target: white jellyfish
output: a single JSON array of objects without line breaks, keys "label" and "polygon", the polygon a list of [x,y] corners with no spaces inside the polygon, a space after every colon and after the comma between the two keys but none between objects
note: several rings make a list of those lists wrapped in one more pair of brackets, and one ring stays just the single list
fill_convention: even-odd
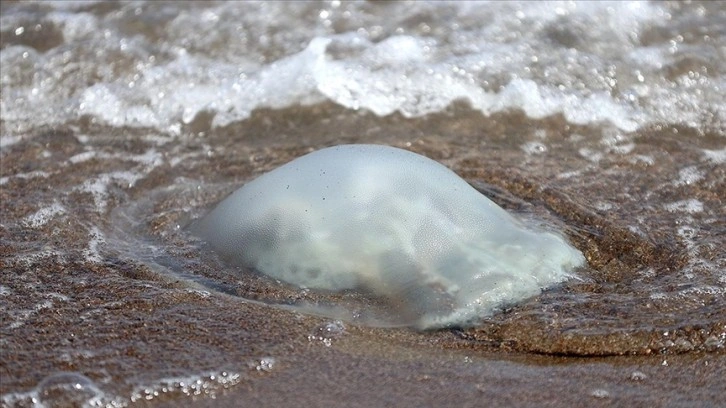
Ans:
[{"label": "white jellyfish", "polygon": [[379,145],[341,145],[316,151],[296,159],[246,184],[221,202],[208,214],[195,222],[190,229],[226,260],[299,287],[331,291],[360,290],[386,300],[397,316],[402,316],[410,325],[421,329],[469,325],[491,314],[500,307],[538,294],[541,289],[566,280],[575,268],[584,264],[584,256],[557,234],[529,227],[498,206],[446,167],[426,157],[401,149]]}]

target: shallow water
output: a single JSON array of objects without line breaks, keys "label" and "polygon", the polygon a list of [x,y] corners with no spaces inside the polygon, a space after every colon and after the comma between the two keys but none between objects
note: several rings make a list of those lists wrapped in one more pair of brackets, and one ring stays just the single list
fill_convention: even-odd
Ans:
[{"label": "shallow water", "polygon": [[[645,354],[722,356],[726,345],[726,106],[723,102],[726,12],[722,3],[402,3],[112,3],[94,2],[2,3],[0,223],[1,391],[4,403],[25,403],[57,380],[53,372],[81,373],[91,381],[78,396],[124,405],[141,394],[168,388],[171,401],[196,392],[180,383],[198,381],[218,394],[286,369],[269,361],[301,361],[288,350],[335,346],[338,339],[317,339],[326,322],[264,305],[321,302],[367,305],[354,294],[322,297],[224,266],[183,230],[183,226],[247,181],[309,151],[340,143],[377,143],[406,148],[442,162],[503,207],[562,230],[586,256],[589,265],[575,279],[495,315],[477,327],[443,333],[373,332],[377,336],[402,336],[404,344],[426,344],[426,350],[461,348],[500,355],[513,352],[584,356]],[[348,324],[343,339],[358,336]]]}]

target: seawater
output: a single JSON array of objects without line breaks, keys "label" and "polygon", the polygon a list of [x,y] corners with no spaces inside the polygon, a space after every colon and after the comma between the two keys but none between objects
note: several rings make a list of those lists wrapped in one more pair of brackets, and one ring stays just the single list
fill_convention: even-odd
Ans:
[{"label": "seawater", "polygon": [[[243,287],[234,282],[240,271],[225,269],[182,232],[185,224],[254,176],[316,148],[346,142],[375,142],[410,148],[444,163],[503,205],[563,230],[589,257],[590,268],[576,280],[527,304],[519,311],[534,328],[558,327],[555,337],[647,333],[653,352],[719,351],[725,348],[726,242],[726,186],[725,7],[720,2],[390,2],[78,2],[5,2],[1,4],[0,182],[4,265],[28,269],[22,276],[3,274],[0,283],[4,333],[11,336],[45,311],[70,305],[71,294],[48,289],[36,264],[48,259],[60,266],[80,261],[101,266],[128,259],[149,266],[153,273],[182,277],[195,290],[211,290],[267,302],[248,286],[305,299],[310,295],[254,278]],[[529,343],[522,337],[523,351],[556,352],[552,345]],[[492,320],[495,327],[509,327],[513,313]],[[640,352],[618,343],[610,352]],[[469,335],[489,340],[493,335],[484,329]],[[360,306],[360,298],[329,299]],[[193,378],[218,375],[202,370]],[[568,218],[564,207],[576,210]]]},{"label": "seawater", "polygon": [[650,124],[686,124],[699,130],[722,129],[726,114],[722,100],[724,85],[722,32],[724,11],[719,3],[671,4],[644,2],[438,2],[377,4],[369,2],[296,2],[270,3],[188,2],[182,6],[141,1],[110,7],[102,2],[10,4],[3,6],[3,112],[6,133],[15,134],[40,125],[56,125],[85,116],[111,126],[145,126],[173,135],[203,113],[210,115],[212,128],[247,119],[254,108],[276,108],[330,101],[350,109],[365,109],[382,116],[398,112],[409,118],[441,111],[458,99],[485,114],[518,108],[534,119],[562,113],[573,124],[609,124],[628,133]]}]

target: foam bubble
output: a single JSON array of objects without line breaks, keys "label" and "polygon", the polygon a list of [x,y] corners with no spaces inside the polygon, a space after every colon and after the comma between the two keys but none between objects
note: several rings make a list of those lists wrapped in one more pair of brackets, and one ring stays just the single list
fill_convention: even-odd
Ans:
[{"label": "foam bubble", "polygon": [[43,406],[48,407],[65,407],[76,406],[81,407],[100,406],[103,400],[105,395],[91,379],[79,373],[73,372],[64,372],[51,375],[42,380],[37,387],[38,402]]},{"label": "foam bubble", "polygon": [[79,372],[59,372],[50,375],[41,380],[36,387],[28,391],[8,393],[0,396],[0,402],[2,406],[51,408],[70,407],[88,408],[93,407],[120,407],[129,405],[124,399],[110,396],[100,389],[94,381]]},{"label": "foam bubble", "polygon": [[[132,404],[141,401],[151,401],[164,396],[179,396],[192,397],[203,396],[214,398],[226,389],[233,387],[248,377],[243,371],[221,370],[195,374],[162,378],[137,387],[133,390],[129,399]],[[274,366],[274,358],[264,357],[250,361],[248,365],[251,370],[263,372],[268,371]]]},{"label": "foam bubble", "polygon": [[330,347],[335,339],[342,337],[346,331],[345,326],[341,320],[337,320],[335,321],[327,322],[315,328],[309,336],[308,334],[308,340],[312,342],[318,341],[327,347]]},{"label": "foam bubble", "polygon": [[267,372],[272,371],[276,363],[276,358],[267,356],[256,360],[252,361],[248,364],[249,367],[257,371]]}]

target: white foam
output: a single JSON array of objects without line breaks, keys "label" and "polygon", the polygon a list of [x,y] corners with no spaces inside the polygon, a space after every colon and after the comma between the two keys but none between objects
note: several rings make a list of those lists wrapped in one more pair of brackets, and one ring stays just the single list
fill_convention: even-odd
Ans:
[{"label": "white foam", "polygon": [[87,161],[98,157],[99,155],[97,151],[87,151],[75,155],[71,157],[68,159],[70,163],[75,164]]},{"label": "white foam", "polygon": [[8,310],[11,320],[5,329],[14,329],[23,326],[28,319],[46,309],[50,309],[55,307],[57,303],[66,302],[70,299],[64,295],[56,293],[47,293],[39,295],[42,296],[30,309],[20,309]]},{"label": "white foam", "polygon": [[688,199],[664,204],[664,208],[668,211],[673,212],[698,213],[703,212],[703,203],[696,199]]},{"label": "white foam", "polygon": [[726,148],[718,150],[714,150],[704,149],[702,150],[704,158],[709,161],[716,164],[722,164],[726,163]]},{"label": "white foam", "polygon": [[602,131],[603,135],[600,142],[601,145],[605,146],[608,152],[619,154],[628,154],[635,148],[635,144],[631,141],[631,137],[625,134],[619,130],[607,127]]},{"label": "white foam", "polygon": [[526,153],[530,155],[537,155],[542,154],[547,152],[547,147],[544,143],[535,141],[531,141],[524,144],[519,147]]},{"label": "white foam", "polygon": [[[84,12],[51,12],[46,16],[62,29],[64,40],[68,42],[73,41],[81,41],[87,39],[100,30],[98,26],[99,20],[92,14]],[[73,3],[66,0],[62,3]],[[83,4],[85,0],[76,3]]]},{"label": "white foam", "polygon": [[639,154],[631,156],[627,159],[632,163],[634,164],[638,163],[642,163],[646,165],[651,165],[655,164],[655,160],[652,156],[648,155],[642,155]]},{"label": "white foam", "polygon": [[100,253],[100,247],[106,243],[106,239],[104,234],[96,226],[92,226],[89,235],[89,241],[88,246],[83,252],[84,257],[87,261],[97,263],[101,263],[103,259],[102,255]]},{"label": "white foam", "polygon": [[92,151],[84,152],[71,157],[68,162],[75,164],[96,158],[111,159],[115,158],[121,160],[134,162],[139,164],[131,170],[110,172],[101,174],[97,176],[86,180],[81,185],[74,188],[75,191],[90,193],[92,196],[96,207],[99,212],[103,212],[107,209],[108,195],[108,190],[110,186],[115,185],[124,188],[130,188],[134,186],[136,182],[144,178],[150,171],[164,163],[163,155],[154,149],[150,149],[139,155],[129,155],[121,153],[115,153],[111,154],[102,152]]},{"label": "white foam", "polygon": [[581,174],[583,172],[580,170],[576,170],[574,171],[570,171],[561,173],[557,175],[557,178],[560,179],[566,179],[570,178],[575,177]]},{"label": "white foam", "polygon": [[591,391],[590,395],[595,398],[600,399],[606,399],[611,397],[611,393],[608,391],[604,389],[599,388],[592,391]]},{"label": "white foam", "polygon": [[700,170],[695,166],[689,166],[680,170],[678,179],[676,182],[677,185],[689,185],[693,184],[697,182],[705,177],[704,171]]},{"label": "white foam", "polygon": [[584,158],[591,162],[596,163],[598,163],[605,156],[602,152],[594,150],[590,148],[583,147],[583,148],[578,149],[578,153]]},{"label": "white foam", "polygon": [[25,225],[31,228],[38,228],[46,224],[56,216],[60,214],[64,214],[66,212],[66,208],[56,201],[55,201],[49,206],[41,208],[34,213],[24,218]]},{"label": "white foam", "polygon": [[3,185],[13,178],[29,179],[39,177],[44,178],[49,176],[49,173],[42,171],[32,171],[30,172],[17,174],[10,176],[5,176],[0,178],[0,185]]},{"label": "white foam", "polygon": [[113,183],[120,183],[126,187],[132,186],[136,181],[142,177],[140,174],[127,171],[122,172],[115,172],[102,174],[94,178],[88,179],[80,186],[75,190],[83,192],[90,193],[93,198],[95,206],[98,212],[105,212],[107,207],[108,191],[109,185]]},{"label": "white foam", "polygon": [[[413,3],[404,8],[393,5],[372,9],[356,2],[327,10],[321,26],[295,16],[306,11],[293,2],[260,7],[246,4],[221,3],[207,5],[200,17],[183,6],[160,38],[132,36],[117,28],[119,15],[99,16],[52,4],[46,17],[63,32],[64,43],[42,54],[26,46],[8,46],[1,51],[3,67],[19,67],[3,76],[2,112],[8,132],[21,134],[36,126],[58,124],[85,114],[110,125],[153,127],[172,136],[202,112],[214,113],[212,126],[222,126],[245,119],[258,107],[280,108],[329,100],[351,109],[365,109],[382,116],[397,112],[409,118],[442,111],[459,99],[485,114],[515,109],[537,119],[561,113],[569,123],[587,125],[609,123],[628,132],[653,123],[684,123],[697,127],[725,125],[726,112],[719,89],[726,89],[726,81],[716,73],[687,73],[674,78],[664,78],[663,70],[694,54],[708,60],[711,56],[700,46],[666,41],[640,45],[639,34],[679,17],[660,4],[636,2],[527,3]],[[432,16],[425,34],[405,26],[421,13]],[[328,26],[343,21],[352,29],[334,34]],[[284,37],[268,34],[278,25],[292,27]],[[5,25],[21,24],[17,16],[4,16]],[[13,145],[18,139],[4,135],[0,145]],[[41,72],[60,72],[58,77],[42,76]],[[629,145],[618,145],[619,152],[626,153]],[[141,7],[143,2],[121,8]]]},{"label": "white foam", "polygon": [[5,148],[17,143],[25,139],[25,135],[1,135],[0,138],[0,148]]},{"label": "white foam", "polygon": [[51,260],[56,263],[66,263],[65,255],[54,248],[46,246],[40,250],[29,253],[17,253],[7,259],[18,261],[25,265],[31,265],[35,263],[47,260]]},{"label": "white foam", "polygon": [[679,291],[677,295],[684,298],[689,299],[694,299],[694,294],[699,295],[704,295],[722,296],[726,295],[726,287],[706,286],[693,286]]},{"label": "white foam", "polygon": [[599,201],[595,203],[595,208],[601,211],[608,211],[612,209],[613,208],[613,204],[609,202],[601,201]]}]

